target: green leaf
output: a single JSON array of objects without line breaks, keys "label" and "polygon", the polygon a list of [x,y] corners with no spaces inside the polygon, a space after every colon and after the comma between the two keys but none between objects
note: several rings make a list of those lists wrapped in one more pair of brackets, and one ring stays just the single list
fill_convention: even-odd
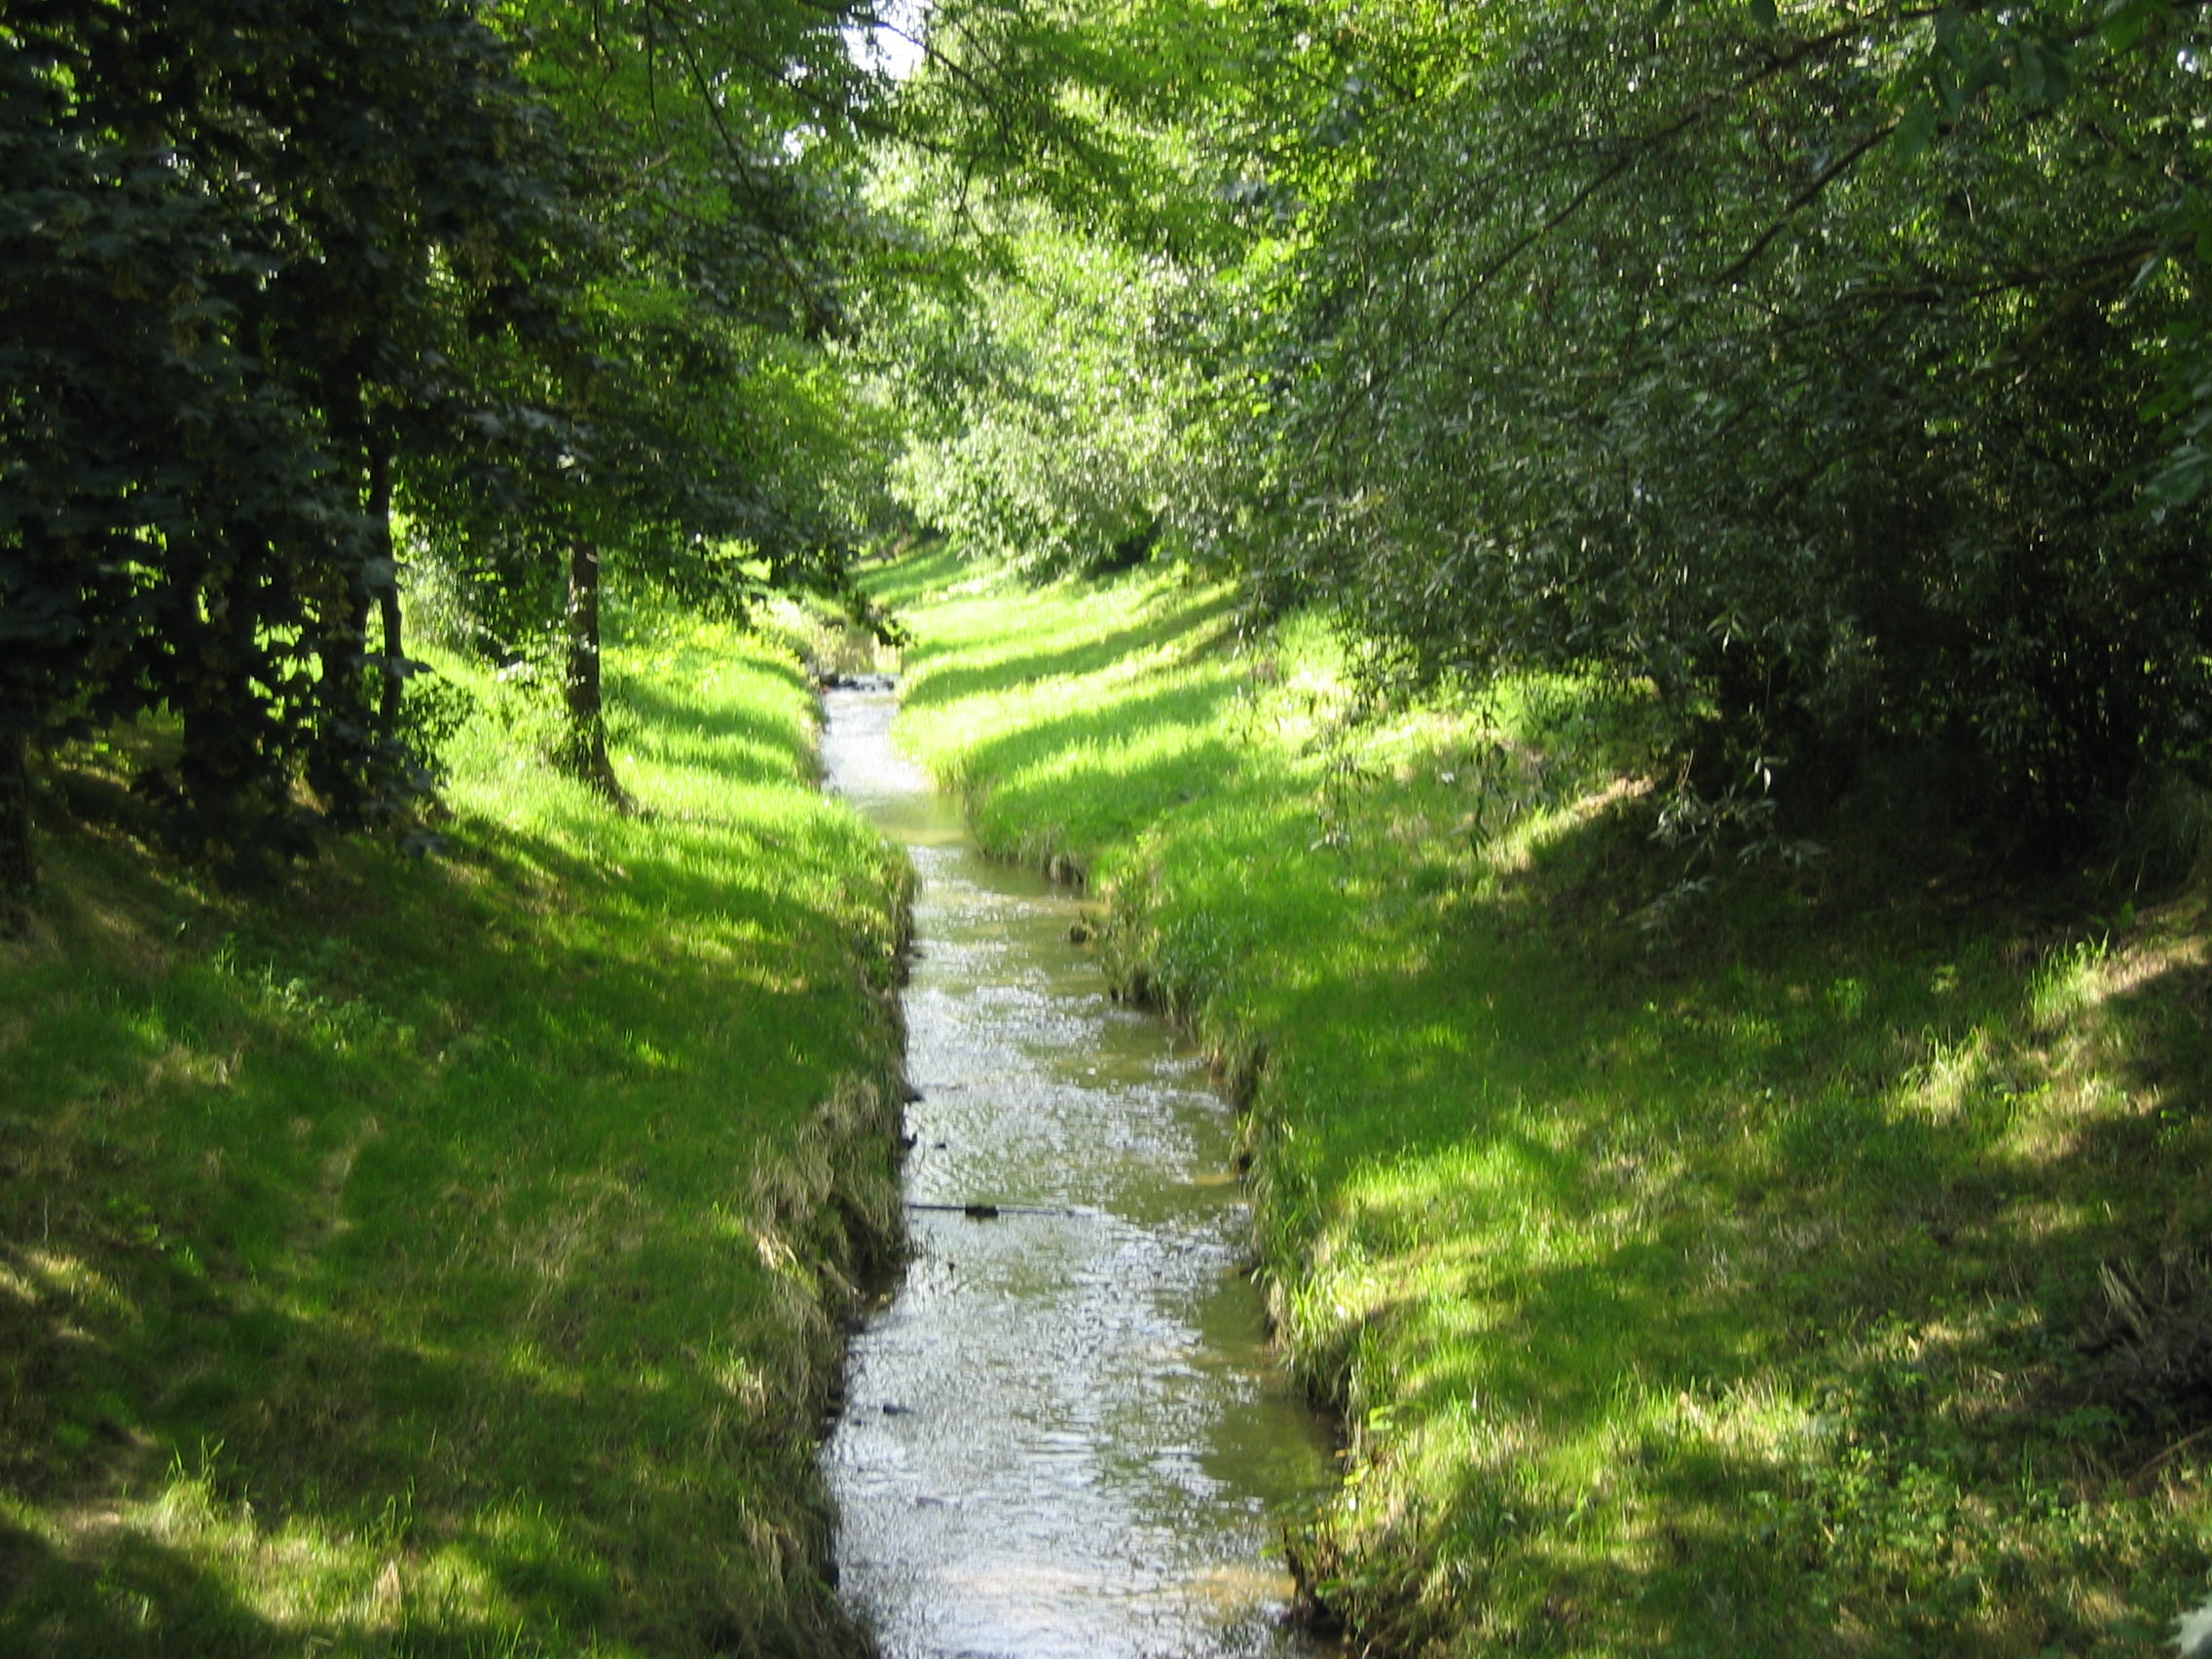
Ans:
[{"label": "green leaf", "polygon": [[1778,25],[1779,16],[1776,0],[1751,0],[1751,10],[1753,18],[1762,27],[1773,28]]},{"label": "green leaf", "polygon": [[2212,484],[2212,454],[2198,445],[2184,445],[2149,483],[2146,494],[2153,504],[2169,508],[2188,506]]},{"label": "green leaf", "polygon": [[2160,5],[2160,0],[2110,0],[2098,26],[2107,47],[2115,52],[2125,52],[2143,37]]},{"label": "green leaf", "polygon": [[2144,32],[2148,21],[2147,11],[2138,7],[2129,7],[2119,15],[2107,17],[2100,25],[2100,31],[2108,48],[2115,52],[2124,52],[2134,45]]},{"label": "green leaf", "polygon": [[1924,92],[1914,97],[1897,127],[1894,142],[1899,155],[1908,160],[1917,158],[1929,148],[1936,131],[1938,113],[1932,95]]}]

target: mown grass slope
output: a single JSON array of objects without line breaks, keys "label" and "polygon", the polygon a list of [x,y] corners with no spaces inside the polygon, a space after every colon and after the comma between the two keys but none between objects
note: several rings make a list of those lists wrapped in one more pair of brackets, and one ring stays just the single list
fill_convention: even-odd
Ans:
[{"label": "mown grass slope", "polygon": [[1348,1423],[1344,1489],[1292,1545],[1319,1597],[1381,1650],[1425,1654],[2015,1655],[2155,1652],[2212,1584],[2212,963],[2199,893],[2153,903],[1995,889],[1927,836],[1899,833],[1898,803],[1837,818],[1825,851],[1691,870],[1649,841],[1647,714],[1635,695],[1559,681],[1503,686],[1482,705],[1354,719],[1340,652],[1316,624],[1239,635],[1228,593],[1164,573],[1027,593],[936,560],[889,578],[914,628],[903,731],[918,754],[967,794],[983,839],[1009,854],[1070,865],[1112,903],[1102,945],[1119,977],[1194,1023],[1246,1094],[1262,1264],[1292,1361]]},{"label": "mown grass slope", "polygon": [[[221,897],[152,858],[122,830],[49,811],[46,888],[28,934],[0,945],[0,1653],[56,1655],[831,1653],[858,1650],[823,1576],[828,1531],[812,1438],[839,1348],[840,1282],[895,1236],[893,978],[904,866],[813,785],[808,690],[788,661],[728,630],[668,624],[612,654],[618,765],[649,817],[625,821],[540,765],[513,696],[456,668],[479,708],[455,741],[447,855],[424,863],[370,845],[343,849],[256,903]],[[113,755],[82,753],[49,782],[80,802],[98,799]]]}]

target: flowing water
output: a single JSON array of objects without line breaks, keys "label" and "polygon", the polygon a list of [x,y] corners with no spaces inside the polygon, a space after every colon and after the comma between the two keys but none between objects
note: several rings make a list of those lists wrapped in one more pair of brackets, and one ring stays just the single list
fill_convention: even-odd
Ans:
[{"label": "flowing water", "polygon": [[917,954],[905,998],[909,1077],[922,1097],[907,1110],[911,1264],[894,1299],[867,1321],[850,1355],[846,1407],[824,1456],[841,1515],[839,1557],[845,1594],[876,1629],[888,1659],[1295,1659],[1320,1650],[1285,1618],[1290,1583],[1269,1550],[1283,1511],[1328,1480],[1328,1445],[1318,1421],[1290,1398],[1270,1358],[1257,1293],[1239,1270],[1249,1217],[1231,1170],[1233,1120],[1195,1056],[1156,1018],[1114,1003],[1097,969],[1068,938],[1077,902],[1037,875],[982,859],[955,811],[890,744],[891,692],[832,692],[824,751],[832,786],[909,851],[918,871]]}]

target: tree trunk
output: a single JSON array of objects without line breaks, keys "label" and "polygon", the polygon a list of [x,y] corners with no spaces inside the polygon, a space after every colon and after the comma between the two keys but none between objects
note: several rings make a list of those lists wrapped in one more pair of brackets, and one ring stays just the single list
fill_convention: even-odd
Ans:
[{"label": "tree trunk", "polygon": [[370,602],[364,586],[366,572],[359,566],[334,572],[320,604],[317,648],[320,675],[316,692],[317,707],[307,761],[307,779],[332,825],[349,830],[359,826],[370,792],[370,699],[365,677]]},{"label": "tree trunk", "polygon": [[631,811],[634,804],[616,778],[607,750],[601,670],[600,554],[580,538],[570,545],[565,696],[569,723],[567,768],[622,811]]},{"label": "tree trunk", "polygon": [[27,758],[28,741],[22,732],[0,731],[0,903],[28,894],[36,883],[36,867],[32,850]]},{"label": "tree trunk", "polygon": [[379,592],[379,608],[382,625],[383,665],[379,704],[379,728],[387,738],[395,730],[404,694],[404,642],[396,546],[391,532],[393,448],[388,442],[378,444],[371,457],[369,513],[375,525],[381,556],[388,570]]}]

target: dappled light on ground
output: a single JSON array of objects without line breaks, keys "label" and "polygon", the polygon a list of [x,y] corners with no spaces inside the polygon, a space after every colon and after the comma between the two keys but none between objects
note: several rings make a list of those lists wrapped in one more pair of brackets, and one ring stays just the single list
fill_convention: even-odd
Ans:
[{"label": "dappled light on ground", "polygon": [[[460,744],[447,858],[424,864],[363,848],[310,872],[297,895],[245,905],[198,893],[111,850],[72,850],[55,885],[56,949],[8,958],[0,1148],[0,1649],[68,1655],[308,1651],[694,1653],[753,1643],[851,1641],[826,1581],[827,1518],[808,1435],[837,1349],[838,1279],[882,1252],[896,1226],[888,1112],[896,1062],[880,998],[895,974],[897,869],[875,839],[813,789],[797,675],[727,630],[685,630],[651,676],[616,658],[628,783],[650,816],[624,821],[548,771],[496,720],[496,692]],[[117,913],[81,918],[66,896],[96,872]]]},{"label": "dappled light on ground", "polygon": [[[1684,880],[1647,839],[1644,714],[1633,688],[1531,681],[1477,701],[1361,719],[1338,647],[1310,621],[1233,645],[1165,571],[1073,590],[953,592],[922,612],[907,729],[1000,848],[1074,860],[1110,903],[1104,948],[1126,981],[1187,1019],[1253,1096],[1247,1135],[1276,1317],[1301,1374],[1346,1413],[1352,1451],[1344,1494],[1300,1547],[1320,1591],[1372,1637],[1425,1653],[2009,1654],[2048,1650],[2150,1654],[2212,1566],[2202,1484],[2206,1360],[2212,1131],[2199,1098],[2212,1055],[2199,902],[2081,931],[2050,931],[2030,905],[1949,897],[1940,875],[1902,885],[1881,850]],[[1141,662],[1087,670],[1082,640],[1145,639]]]}]

